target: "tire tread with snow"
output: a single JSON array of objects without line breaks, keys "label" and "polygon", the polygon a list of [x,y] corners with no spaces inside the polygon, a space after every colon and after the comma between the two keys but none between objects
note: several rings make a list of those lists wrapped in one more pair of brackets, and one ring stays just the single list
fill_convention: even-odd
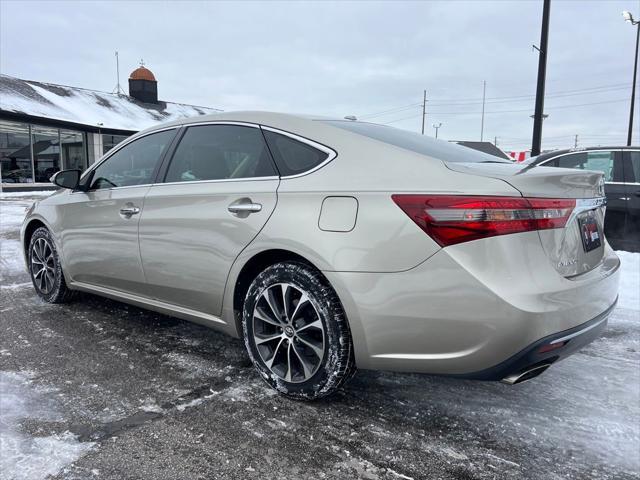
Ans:
[{"label": "tire tread with snow", "polygon": [[[314,400],[335,393],[352,377],[355,372],[353,345],[347,319],[338,296],[321,272],[307,264],[300,262],[286,261],[269,266],[254,279],[248,290],[243,307],[242,318],[243,334],[246,348],[254,365],[264,380],[282,395],[299,400]],[[281,283],[289,284],[306,295],[313,306],[324,327],[324,355],[315,372],[311,377],[303,381],[295,382],[286,381],[267,366],[259,353],[254,336],[254,310],[261,296],[268,288]]]},{"label": "tire tread with snow", "polygon": [[[45,227],[40,227],[35,230],[30,239],[27,255],[28,269],[31,278],[36,292],[42,299],[49,303],[66,303],[73,299],[75,292],[67,287],[63,274],[62,267],[56,247],[50,231]],[[35,244],[39,239],[44,239],[50,247],[52,252],[54,278],[53,285],[50,291],[46,292],[41,291],[37,284],[32,267],[32,262],[33,248]]]}]

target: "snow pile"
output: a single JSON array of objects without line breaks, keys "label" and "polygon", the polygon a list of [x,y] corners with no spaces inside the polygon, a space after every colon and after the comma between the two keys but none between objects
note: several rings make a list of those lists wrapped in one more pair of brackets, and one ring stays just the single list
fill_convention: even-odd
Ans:
[{"label": "snow pile", "polygon": [[54,475],[67,465],[74,461],[91,448],[92,443],[80,443],[70,432],[42,437],[33,437],[20,432],[20,422],[30,419],[49,421],[61,421],[47,392],[38,392],[32,385],[28,375],[10,372],[0,372],[0,411],[2,415],[0,423],[0,470],[2,477],[13,480],[43,478]]},{"label": "snow pile", "polygon": [[85,89],[25,80],[5,75],[0,75],[0,110],[66,121],[93,126],[102,124],[103,128],[137,131],[165,122],[196,116],[221,112],[217,109],[175,103],[161,102],[157,105],[142,104],[127,96]]},{"label": "snow pile", "polygon": [[640,311],[640,253],[634,253],[623,251],[616,251],[617,254],[621,260],[621,276],[619,292],[618,308],[630,309],[631,310]]}]

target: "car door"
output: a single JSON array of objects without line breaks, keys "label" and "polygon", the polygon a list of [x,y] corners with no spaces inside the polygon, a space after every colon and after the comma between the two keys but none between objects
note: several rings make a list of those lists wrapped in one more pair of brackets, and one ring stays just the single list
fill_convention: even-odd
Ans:
[{"label": "car door", "polygon": [[238,255],[262,229],[276,205],[279,178],[260,128],[255,125],[225,124],[215,123],[190,126],[186,128],[173,154],[163,168],[163,180],[151,187],[145,199],[144,211],[141,216],[139,236],[142,261],[148,287],[147,295],[168,303],[215,316],[220,316],[225,284],[229,270]]},{"label": "car door", "polygon": [[61,210],[61,243],[67,272],[72,281],[139,294],[144,290],[145,282],[138,246],[138,226],[140,215],[144,207],[144,198],[155,178],[163,156],[177,132],[176,128],[146,135],[130,142],[116,150],[83,177],[83,183],[88,182],[91,186],[85,191],[70,192],[68,201]]},{"label": "car door", "polygon": [[620,151],[614,150],[595,150],[590,151],[575,152],[559,156],[546,163],[547,166],[553,165],[558,167],[600,171],[604,173],[605,179],[605,193],[607,200],[607,205],[605,219],[605,235],[612,244],[624,239],[627,210],[626,191],[623,180],[623,169]]},{"label": "car door", "polygon": [[624,169],[624,186],[626,190],[627,206],[627,221],[625,227],[625,237],[628,241],[625,249],[632,251],[640,251],[640,150],[626,150],[622,152]]}]

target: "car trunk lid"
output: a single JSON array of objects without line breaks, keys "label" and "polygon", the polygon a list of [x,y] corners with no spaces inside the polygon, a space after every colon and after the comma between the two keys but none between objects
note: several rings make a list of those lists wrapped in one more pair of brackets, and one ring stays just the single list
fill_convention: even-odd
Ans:
[{"label": "car trunk lid", "polygon": [[501,163],[459,163],[447,162],[446,166],[450,169],[458,172],[503,180],[518,190],[526,198],[539,198],[576,199],[576,206],[564,227],[538,231],[542,245],[554,268],[564,277],[572,277],[590,271],[600,263],[604,254],[604,239],[603,234],[605,209],[604,190],[604,178],[602,173],[549,167],[540,167]]}]

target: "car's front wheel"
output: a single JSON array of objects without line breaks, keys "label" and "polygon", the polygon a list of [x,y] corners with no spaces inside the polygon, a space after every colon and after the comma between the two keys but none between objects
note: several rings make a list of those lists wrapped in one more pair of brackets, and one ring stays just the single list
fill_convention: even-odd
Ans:
[{"label": "car's front wheel", "polygon": [[44,227],[39,227],[33,234],[30,240],[27,255],[29,271],[36,292],[41,298],[50,303],[63,303],[69,301],[72,297],[74,292],[67,287],[63,275],[61,263],[52,236],[48,229]]},{"label": "car's front wheel", "polygon": [[345,313],[335,292],[320,272],[305,264],[294,262],[284,262],[270,266],[258,275],[250,286],[245,300],[243,314],[243,333],[246,346],[253,363],[266,382],[283,395],[302,400],[312,400],[334,393],[354,373],[353,347]]}]

